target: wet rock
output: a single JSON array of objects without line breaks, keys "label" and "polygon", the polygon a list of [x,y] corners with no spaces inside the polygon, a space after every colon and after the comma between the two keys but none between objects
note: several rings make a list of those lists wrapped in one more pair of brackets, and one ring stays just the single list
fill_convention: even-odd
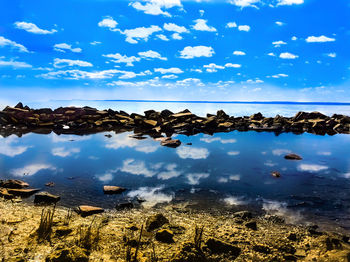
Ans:
[{"label": "wet rock", "polygon": [[121,194],[122,192],[126,191],[126,188],[121,187],[117,186],[104,186],[103,189],[104,193],[107,194]]},{"label": "wet rock", "polygon": [[82,205],[77,208],[77,212],[83,217],[89,216],[94,214],[103,213],[104,211],[105,210],[99,207],[90,206],[86,205]]},{"label": "wet rock", "polygon": [[204,253],[193,245],[192,243],[185,243],[179,252],[172,257],[171,262],[208,262],[213,260],[209,259],[208,259]]},{"label": "wet rock", "polygon": [[124,201],[126,202],[121,202],[116,204],[116,209],[119,210],[131,209],[135,207],[134,206],[133,202],[129,201]]},{"label": "wet rock", "polygon": [[306,255],[307,255],[305,250],[301,249],[296,249],[296,252],[293,254],[297,257],[306,257]]},{"label": "wet rock", "polygon": [[272,171],[271,174],[273,177],[277,178],[281,177],[281,176],[280,172],[276,171]]},{"label": "wet rock", "polygon": [[253,246],[253,250],[260,253],[269,254],[271,253],[271,249],[266,245],[262,245],[258,244],[260,245],[255,245]]},{"label": "wet rock", "polygon": [[15,196],[9,193],[7,189],[5,188],[0,188],[0,197],[2,197],[6,199],[13,199]]},{"label": "wet rock", "polygon": [[290,154],[288,154],[284,156],[285,159],[290,160],[302,160],[302,157],[296,154],[292,153]]},{"label": "wet rock", "polygon": [[232,215],[236,218],[239,218],[244,220],[248,220],[252,218],[253,216],[251,212],[247,211],[238,211],[240,212],[236,212]]},{"label": "wet rock", "polygon": [[50,187],[54,187],[55,185],[55,183],[53,182],[49,182],[45,184],[45,186]]},{"label": "wet rock", "polygon": [[229,253],[230,255],[236,257],[240,255],[241,249],[237,247],[232,245],[213,238],[211,238],[206,241],[206,246],[212,253],[217,254],[223,254],[221,253],[227,254]]},{"label": "wet rock", "polygon": [[88,251],[77,246],[66,247],[62,245],[62,246],[57,247],[51,254],[47,256],[45,261],[48,262],[88,262],[89,260],[89,255]]},{"label": "wet rock", "polygon": [[260,112],[255,114],[254,114],[250,116],[250,120],[258,120],[258,121],[263,119],[264,118],[262,114]]},{"label": "wet rock", "polygon": [[34,203],[39,204],[39,203],[43,203],[47,204],[56,203],[60,200],[60,196],[54,195],[47,192],[40,192],[34,196]]},{"label": "wet rock", "polygon": [[69,226],[60,226],[56,228],[55,234],[59,237],[65,236],[68,235],[73,232],[73,229],[68,227]]},{"label": "wet rock", "polygon": [[176,139],[172,140],[172,139],[168,140],[165,140],[161,141],[161,145],[164,146],[168,147],[175,148],[181,145],[181,144],[180,140]]},{"label": "wet rock", "polygon": [[10,189],[9,187],[8,192],[11,194],[16,196],[27,197],[28,197],[41,190],[39,189]]},{"label": "wet rock", "polygon": [[158,231],[157,231],[155,236],[156,240],[161,241],[159,242],[167,243],[169,244],[174,243],[173,236],[174,236],[173,232],[167,229],[162,229]]},{"label": "wet rock", "polygon": [[253,230],[257,230],[257,225],[256,221],[248,221],[250,222],[246,222],[244,225],[248,228]]},{"label": "wet rock", "polygon": [[296,233],[290,233],[287,237],[288,239],[292,241],[296,241],[297,240],[297,236]]},{"label": "wet rock", "polygon": [[0,180],[0,187],[15,189],[20,189],[24,188],[29,187],[29,184],[21,180],[9,179],[11,180]]},{"label": "wet rock", "polygon": [[146,224],[146,230],[149,232],[154,230],[155,229],[159,228],[165,224],[170,222],[168,220],[163,214],[158,213],[158,214],[152,216],[147,219]]}]

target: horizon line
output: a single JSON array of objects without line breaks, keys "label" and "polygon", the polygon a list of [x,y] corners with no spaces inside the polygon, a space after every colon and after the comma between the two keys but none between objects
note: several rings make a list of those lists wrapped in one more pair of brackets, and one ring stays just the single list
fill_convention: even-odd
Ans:
[{"label": "horizon line", "polygon": [[82,99],[73,99],[69,100],[49,100],[57,102],[62,101],[86,101],[93,102],[91,101],[108,102],[130,102],[153,103],[210,103],[215,104],[213,103],[224,104],[279,104],[302,105],[337,105],[350,106],[350,102],[317,102],[295,101],[216,101],[196,100],[192,100],[194,101],[188,100],[189,101],[183,100],[156,100],[134,99],[136,100],[128,99],[94,99],[90,100]]}]

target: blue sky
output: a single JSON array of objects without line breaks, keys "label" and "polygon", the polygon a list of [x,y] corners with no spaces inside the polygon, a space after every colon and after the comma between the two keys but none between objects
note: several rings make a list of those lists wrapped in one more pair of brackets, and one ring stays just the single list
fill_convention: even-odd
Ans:
[{"label": "blue sky", "polygon": [[42,1],[11,0],[0,2],[0,87],[2,91],[2,102],[19,100],[32,101],[55,99],[148,99],[197,100],[322,101],[350,101],[349,83],[350,77],[350,3],[346,0],[331,1],[327,0],[158,0],[137,1],[117,0],[63,0]]}]

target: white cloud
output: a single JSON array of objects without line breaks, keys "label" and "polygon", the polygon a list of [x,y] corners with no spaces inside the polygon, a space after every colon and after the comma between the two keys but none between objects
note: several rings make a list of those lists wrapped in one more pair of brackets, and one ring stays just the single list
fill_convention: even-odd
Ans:
[{"label": "white cloud", "polygon": [[30,68],[33,66],[25,62],[15,61],[14,60],[6,61],[2,60],[0,56],[0,67],[11,67],[16,69],[23,68]]},{"label": "white cloud", "polygon": [[276,156],[280,156],[286,154],[291,153],[291,151],[287,149],[274,149],[273,151],[272,149],[272,154]]},{"label": "white cloud", "polygon": [[167,58],[166,57],[162,57],[158,52],[152,50],[148,50],[150,51],[140,52],[138,54],[141,58],[148,59],[154,59],[167,60]]},{"label": "white cloud", "polygon": [[173,74],[169,74],[171,75],[165,75],[161,77],[164,79],[174,79],[178,78],[178,76]]},{"label": "white cloud", "polygon": [[298,55],[294,55],[294,54],[287,52],[283,52],[285,53],[281,53],[279,57],[283,59],[295,59],[299,57]]},{"label": "white cloud", "polygon": [[120,33],[125,35],[126,37],[126,42],[133,44],[137,44],[139,40],[149,41],[148,40],[148,39],[153,33],[158,32],[163,30],[158,26],[153,25],[149,27],[140,27],[133,29],[129,29],[122,31],[120,31]]},{"label": "white cloud", "polygon": [[125,147],[133,148],[137,151],[139,152],[148,153],[152,153],[156,151],[159,147],[159,146],[154,143],[153,143],[148,140],[138,140],[131,137],[126,133],[122,134],[120,134],[112,136],[111,138],[105,139],[106,143],[105,147],[110,149],[114,149],[116,150],[120,148],[127,148]]},{"label": "white cloud", "polygon": [[246,25],[240,25],[239,27],[238,25],[238,30],[241,31],[249,32],[250,30],[250,26]]},{"label": "white cloud", "polygon": [[276,21],[275,24],[279,26],[283,26],[284,24],[284,23],[280,21]]},{"label": "white cloud", "polygon": [[102,43],[98,41],[92,41],[94,42],[90,42],[90,44],[96,46],[94,45],[98,45]]},{"label": "white cloud", "polygon": [[280,74],[273,75],[270,77],[275,78],[284,78],[289,77],[287,76],[289,75],[285,74],[280,73]]},{"label": "white cloud", "polygon": [[287,43],[283,41],[279,40],[281,41],[275,41],[271,43],[275,46],[273,47],[280,47],[282,45],[286,45]]},{"label": "white cloud", "polygon": [[55,68],[62,68],[68,66],[74,66],[87,67],[91,67],[94,66],[90,63],[85,61],[80,60],[76,60],[64,59],[55,58],[54,60],[54,64],[53,64]]},{"label": "white cloud", "polygon": [[173,7],[182,7],[181,0],[146,0],[147,4],[146,2],[144,5],[140,2],[135,2],[130,4],[132,7],[140,11],[142,11],[146,14],[153,15],[162,15],[166,16],[171,17],[171,14],[168,12],[161,9],[165,8],[163,9],[169,9]]},{"label": "white cloud", "polygon": [[113,180],[113,175],[110,173],[106,173],[102,175],[98,175],[97,177],[99,181],[100,179],[100,181],[105,183],[109,182]]},{"label": "white cloud", "polygon": [[63,52],[67,52],[65,51],[70,50],[72,52],[79,53],[83,50],[80,48],[72,48],[72,46],[68,44],[64,43],[59,43],[61,44],[55,44],[54,46],[54,50],[56,51]]},{"label": "white cloud", "polygon": [[306,42],[311,43],[315,43],[328,42],[332,42],[336,41],[335,38],[330,38],[323,35],[318,37],[314,36],[309,36],[306,40]]},{"label": "white cloud", "polygon": [[52,170],[52,171],[56,170],[56,168],[49,164],[42,164],[38,163],[40,164],[31,164],[26,166],[22,168],[13,169],[10,173],[15,176],[22,177],[26,176],[30,176],[34,175],[40,171],[43,170]]},{"label": "white cloud", "polygon": [[174,32],[181,34],[182,33],[186,33],[190,32],[186,29],[187,28],[183,26],[179,26],[173,23],[165,23],[163,26],[164,30]]},{"label": "white cloud", "polygon": [[181,40],[184,38],[178,33],[174,33],[173,35],[172,33],[172,38],[175,40]]},{"label": "white cloud", "polygon": [[271,56],[275,57],[276,55],[275,54],[271,52],[272,53],[270,53],[266,55]]},{"label": "white cloud", "polygon": [[248,204],[248,202],[243,200],[243,198],[241,197],[230,196],[223,199],[223,201],[228,205],[235,206],[244,205]]},{"label": "white cloud", "polygon": [[102,55],[105,57],[114,59],[112,61],[112,62],[117,63],[124,63],[128,66],[134,66],[133,62],[137,62],[141,60],[141,58],[133,56],[129,57],[125,55],[122,55],[118,53],[114,54],[112,54]]},{"label": "white cloud", "polygon": [[216,28],[212,27],[213,26],[208,26],[207,23],[208,21],[204,19],[196,19],[198,20],[194,20],[194,21],[196,24],[192,26],[193,29],[198,31],[202,31],[215,32],[217,31]]},{"label": "white cloud", "polygon": [[329,53],[326,55],[332,58],[336,58],[337,54],[335,53]]},{"label": "white cloud", "polygon": [[123,172],[135,175],[142,175],[146,177],[151,177],[155,175],[155,173],[154,171],[147,168],[144,161],[137,161],[134,159],[128,159],[123,161],[123,166],[119,169]]},{"label": "white cloud", "polygon": [[29,52],[27,48],[24,46],[15,42],[5,38],[1,36],[0,37],[0,47],[10,46],[11,48],[16,49],[20,52],[27,52],[27,53]]},{"label": "white cloud", "polygon": [[291,39],[292,41],[296,41],[298,38],[295,36],[294,35]]},{"label": "white cloud", "polygon": [[304,0],[278,0],[278,2],[277,6],[284,5],[299,5],[304,3]]},{"label": "white cloud", "polygon": [[213,137],[209,136],[205,136],[201,138],[200,137],[200,141],[202,141],[208,143],[216,142],[216,141],[221,143],[224,144],[232,143],[236,143],[238,141],[235,139],[224,139],[220,137]]},{"label": "white cloud", "polygon": [[108,16],[106,17],[101,21],[98,23],[99,28],[100,27],[105,27],[111,29],[109,30],[115,29],[118,24],[112,17]]},{"label": "white cloud", "polygon": [[239,68],[242,66],[239,64],[226,63],[225,66],[227,68]]},{"label": "white cloud", "polygon": [[213,48],[212,47],[204,46],[198,46],[190,47],[192,46],[187,46],[181,51],[180,52],[180,57],[186,59],[191,59],[197,57],[212,57],[215,53]]},{"label": "white cloud", "polygon": [[70,156],[74,154],[76,154],[80,152],[80,149],[78,148],[72,148],[66,149],[63,147],[59,147],[57,148],[53,148],[51,152],[52,154],[52,155],[61,157],[65,157]]},{"label": "white cloud", "polygon": [[212,64],[202,66],[207,69],[205,70],[210,73],[217,72],[218,69],[226,69],[224,68],[226,67],[217,65],[214,63],[210,63]]},{"label": "white cloud", "polygon": [[242,8],[247,7],[253,7],[258,8],[253,4],[260,2],[260,0],[229,0],[229,4],[230,3],[237,6]]},{"label": "white cloud", "polygon": [[16,27],[16,28],[24,30],[31,33],[38,34],[52,34],[58,31],[54,29],[49,30],[41,29],[36,25],[32,23],[22,22],[16,22],[14,23]]},{"label": "white cloud", "polygon": [[188,184],[193,185],[198,185],[200,180],[206,178],[210,177],[208,173],[189,173],[191,174],[187,174],[186,176],[188,180]]},{"label": "white cloud", "polygon": [[179,157],[183,159],[206,159],[209,155],[209,151],[205,148],[200,148],[192,147],[182,146],[178,148],[177,148],[176,152]]},{"label": "white cloud", "polygon": [[156,37],[164,41],[169,41],[169,40],[166,36],[162,34],[158,34],[157,36],[156,34]]},{"label": "white cloud", "polygon": [[239,56],[243,56],[247,54],[246,53],[242,51],[235,51],[234,50],[233,55]]},{"label": "white cloud", "polygon": [[183,172],[179,171],[176,170],[177,166],[176,164],[169,164],[165,167],[166,171],[160,172],[157,176],[159,179],[166,180],[180,176],[182,173]]},{"label": "white cloud", "polygon": [[150,208],[160,203],[166,203],[170,202],[173,198],[174,196],[170,194],[166,194],[161,192],[162,189],[163,191],[163,187],[157,187],[153,188],[147,187],[140,187],[139,189],[131,191],[128,193],[128,197],[134,198],[135,197],[139,197],[146,200],[146,201],[141,204],[145,208]]},{"label": "white cloud", "polygon": [[229,151],[227,154],[231,156],[236,156],[240,154],[240,151]]},{"label": "white cloud", "polygon": [[169,69],[161,68],[155,68],[154,71],[157,72],[161,73],[162,74],[178,74],[185,73],[179,68],[175,68],[175,67],[173,68],[167,68]]},{"label": "white cloud", "polygon": [[298,166],[298,170],[300,171],[315,172],[317,172],[322,171],[328,169],[328,166],[321,165],[315,164],[301,164]]},{"label": "white cloud", "polygon": [[236,22],[228,22],[226,25],[227,28],[236,28],[237,26]]},{"label": "white cloud", "polygon": [[12,144],[17,143],[19,143],[18,138],[12,135],[12,136],[5,138],[0,137],[0,154],[5,155],[9,157],[13,157],[24,153],[25,152],[26,152],[29,147],[30,146],[16,146]]}]

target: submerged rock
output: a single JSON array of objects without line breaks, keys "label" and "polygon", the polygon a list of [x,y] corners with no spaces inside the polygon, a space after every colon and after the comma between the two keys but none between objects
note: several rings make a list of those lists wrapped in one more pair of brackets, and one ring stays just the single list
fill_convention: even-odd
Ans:
[{"label": "submerged rock", "polygon": [[119,210],[129,209],[134,208],[134,206],[133,202],[129,201],[124,201],[126,202],[121,202],[116,204],[116,209]]},{"label": "submerged rock", "polygon": [[220,253],[228,254],[228,253],[232,256],[236,257],[240,255],[241,250],[240,248],[213,238],[211,238],[206,241],[206,246],[212,253],[217,254],[222,254]]},{"label": "submerged rock", "polygon": [[34,194],[35,193],[40,191],[40,189],[9,189],[11,188],[7,189],[9,193],[16,196],[27,197],[28,197]]},{"label": "submerged rock", "polygon": [[246,227],[253,230],[257,230],[257,225],[256,221],[248,221],[250,222],[246,222],[245,225]]},{"label": "submerged rock", "polygon": [[104,186],[103,189],[104,193],[107,194],[119,194],[125,191],[126,191],[126,189],[122,187],[116,186]]},{"label": "submerged rock", "polygon": [[161,242],[171,244],[169,243],[174,243],[173,236],[174,236],[173,232],[167,229],[162,229],[158,231],[157,231],[155,236],[156,240],[160,241]]},{"label": "submerged rock", "polygon": [[77,246],[68,247],[60,246],[55,250],[51,253],[51,254],[47,256],[45,261],[48,262],[88,262],[89,260],[89,255],[88,251]]},{"label": "submerged rock", "polygon": [[273,177],[277,178],[281,177],[281,176],[280,172],[276,171],[272,171],[271,174]]},{"label": "submerged rock", "polygon": [[82,217],[89,216],[94,214],[103,213],[104,211],[105,210],[99,207],[90,206],[86,205],[82,205],[77,208],[77,211]]},{"label": "submerged rock", "polygon": [[292,153],[290,154],[288,154],[284,156],[285,159],[290,160],[302,160],[302,157],[296,154]]},{"label": "submerged rock", "polygon": [[56,203],[60,200],[60,196],[54,195],[47,192],[40,192],[34,196],[34,203],[38,204],[39,203],[43,203],[47,204]]},{"label": "submerged rock", "polygon": [[147,219],[146,224],[146,230],[149,232],[155,229],[159,228],[165,224],[169,222],[167,218],[163,215],[159,213],[157,214],[152,216]]}]

